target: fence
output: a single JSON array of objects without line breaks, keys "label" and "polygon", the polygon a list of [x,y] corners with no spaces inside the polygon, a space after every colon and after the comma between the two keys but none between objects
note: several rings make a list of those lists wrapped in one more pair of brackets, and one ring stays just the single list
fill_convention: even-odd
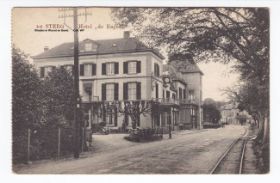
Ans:
[{"label": "fence", "polygon": [[[74,128],[42,128],[38,129],[27,129],[23,130],[13,131],[13,163],[23,163],[36,160],[52,158],[56,158],[57,159],[63,156],[63,157],[69,155],[73,152],[74,144]],[[81,136],[82,136],[81,141],[81,152],[86,148],[85,136],[84,129],[82,129]]]}]

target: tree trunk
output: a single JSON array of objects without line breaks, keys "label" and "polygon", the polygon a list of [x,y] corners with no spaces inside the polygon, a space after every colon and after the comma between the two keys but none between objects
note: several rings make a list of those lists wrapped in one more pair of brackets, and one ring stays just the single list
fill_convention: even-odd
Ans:
[{"label": "tree trunk", "polygon": [[136,121],[132,121],[132,129],[136,129]]},{"label": "tree trunk", "polygon": [[263,134],[262,143],[265,144],[269,142],[269,121],[267,113],[264,118],[264,125]]},{"label": "tree trunk", "polygon": [[258,111],[258,119],[257,117],[259,129],[257,136],[257,140],[256,138],[257,142],[263,143],[260,141],[262,141],[264,132],[264,121],[263,116],[260,111],[259,113]]}]

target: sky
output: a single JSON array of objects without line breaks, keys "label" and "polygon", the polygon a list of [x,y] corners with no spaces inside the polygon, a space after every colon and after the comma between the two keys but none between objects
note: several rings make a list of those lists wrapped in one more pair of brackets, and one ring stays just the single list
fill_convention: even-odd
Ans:
[{"label": "sky", "polygon": [[[65,32],[37,32],[33,30],[41,26],[45,27],[48,24],[61,24],[65,23],[70,26],[72,25],[72,18],[63,19],[58,16],[64,14],[56,8],[13,8],[12,25],[12,43],[22,50],[27,54],[33,56],[43,52],[44,47],[47,46],[51,48],[65,42],[73,42],[73,31]],[[198,65],[204,74],[203,79],[203,99],[208,98],[212,98],[217,101],[226,101],[227,97],[222,90],[224,88],[233,86],[236,82],[239,74],[230,73],[230,66],[218,63],[199,63]],[[92,39],[102,39],[121,38],[124,31],[129,29],[121,29],[112,27],[113,23],[110,14],[110,8],[96,8],[87,10],[91,14],[86,21],[84,16],[79,18],[79,23],[92,26],[91,28],[79,33],[79,41],[83,40],[87,38]],[[83,13],[85,9],[81,9],[79,13]]]}]

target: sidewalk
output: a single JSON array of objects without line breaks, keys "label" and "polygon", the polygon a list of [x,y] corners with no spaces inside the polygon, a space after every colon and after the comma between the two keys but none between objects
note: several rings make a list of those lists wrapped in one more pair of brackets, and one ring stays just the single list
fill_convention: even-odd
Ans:
[{"label": "sidewalk", "polygon": [[257,133],[257,129],[253,129],[249,127],[248,129],[249,129],[248,137],[249,137],[246,147],[245,154],[245,156],[243,168],[243,174],[259,174],[261,173],[259,169],[258,170],[257,161],[257,157],[255,153],[254,152],[254,137],[256,137]]}]

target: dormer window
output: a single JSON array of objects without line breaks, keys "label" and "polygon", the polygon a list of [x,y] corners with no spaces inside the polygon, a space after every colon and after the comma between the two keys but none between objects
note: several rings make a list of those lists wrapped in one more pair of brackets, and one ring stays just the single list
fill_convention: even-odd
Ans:
[{"label": "dormer window", "polygon": [[92,51],[93,50],[93,46],[92,43],[85,43],[85,51]]}]

